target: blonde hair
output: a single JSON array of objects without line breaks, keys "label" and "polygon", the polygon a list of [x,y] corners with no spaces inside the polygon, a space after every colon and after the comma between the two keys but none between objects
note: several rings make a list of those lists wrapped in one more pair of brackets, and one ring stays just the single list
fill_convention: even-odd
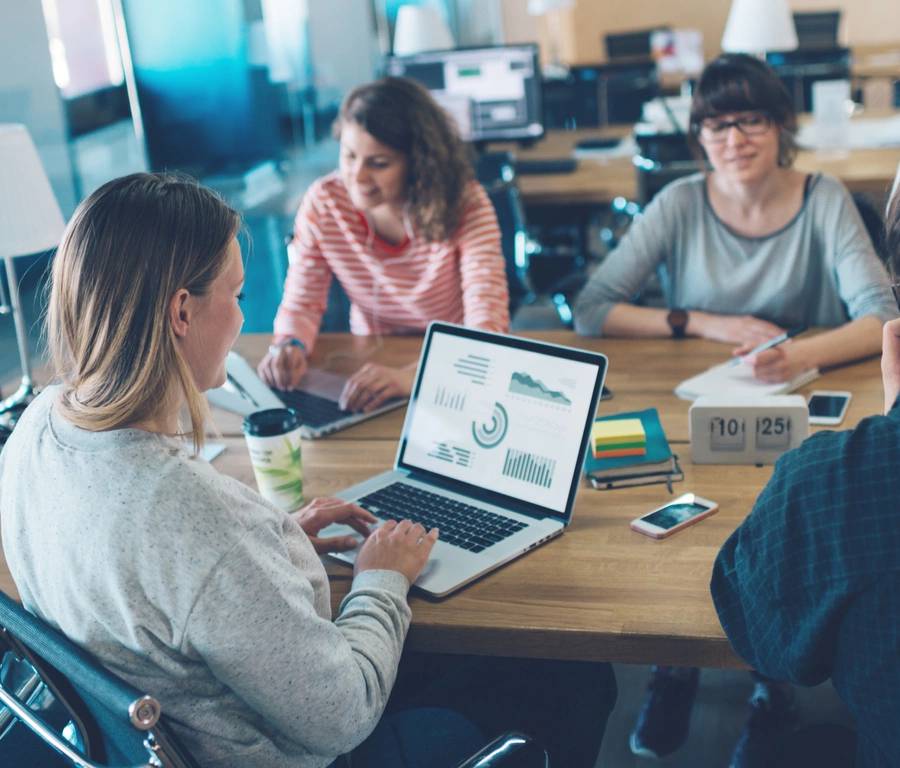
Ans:
[{"label": "blonde hair", "polygon": [[76,211],[66,229],[52,266],[47,322],[48,344],[58,377],[64,382],[60,408],[67,419],[79,427],[94,431],[112,430],[155,417],[181,393],[187,405],[195,449],[202,447],[207,406],[178,347],[168,316],[169,303],[178,290],[185,288],[193,295],[204,295],[226,264],[227,246],[240,228],[240,217],[214,193],[190,178],[177,175],[138,173],[108,182],[87,198]]}]

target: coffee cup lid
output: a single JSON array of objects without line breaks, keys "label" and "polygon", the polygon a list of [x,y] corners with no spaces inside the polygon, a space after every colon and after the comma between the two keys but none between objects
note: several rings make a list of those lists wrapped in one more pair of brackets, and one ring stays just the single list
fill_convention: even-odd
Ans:
[{"label": "coffee cup lid", "polygon": [[298,413],[292,408],[275,408],[255,412],[246,416],[243,421],[243,429],[245,434],[258,437],[268,437],[281,435],[297,429],[301,423]]}]

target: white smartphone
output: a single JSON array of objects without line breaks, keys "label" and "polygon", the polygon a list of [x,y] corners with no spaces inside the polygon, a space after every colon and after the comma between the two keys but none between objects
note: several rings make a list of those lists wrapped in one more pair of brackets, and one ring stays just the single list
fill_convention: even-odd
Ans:
[{"label": "white smartphone", "polygon": [[839,425],[843,420],[852,396],[850,391],[821,391],[817,390],[812,392],[808,403],[809,415],[809,423],[815,425]]},{"label": "white smartphone", "polygon": [[635,531],[657,539],[665,538],[715,513],[718,509],[718,504],[714,502],[691,493],[687,493],[641,517],[637,518],[631,522],[630,527]]}]

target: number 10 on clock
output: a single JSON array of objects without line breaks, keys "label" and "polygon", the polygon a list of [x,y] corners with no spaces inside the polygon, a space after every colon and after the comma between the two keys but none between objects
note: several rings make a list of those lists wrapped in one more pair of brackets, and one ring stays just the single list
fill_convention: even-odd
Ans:
[{"label": "number 10 on clock", "polygon": [[744,418],[715,416],[710,419],[710,446],[713,450],[726,451],[744,451],[746,443],[746,427]]}]

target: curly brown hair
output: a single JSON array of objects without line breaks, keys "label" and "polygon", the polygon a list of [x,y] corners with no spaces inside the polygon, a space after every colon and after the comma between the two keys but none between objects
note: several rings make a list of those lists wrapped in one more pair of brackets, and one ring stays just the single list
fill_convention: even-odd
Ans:
[{"label": "curly brown hair", "polygon": [[424,87],[407,78],[386,77],[354,89],[346,96],[334,125],[333,134],[339,139],[342,124],[349,122],[357,124],[378,141],[405,155],[408,167],[407,200],[413,226],[419,235],[430,241],[444,240],[452,234],[460,223],[463,205],[463,192],[473,173],[467,150],[451,118],[435,101]]}]

